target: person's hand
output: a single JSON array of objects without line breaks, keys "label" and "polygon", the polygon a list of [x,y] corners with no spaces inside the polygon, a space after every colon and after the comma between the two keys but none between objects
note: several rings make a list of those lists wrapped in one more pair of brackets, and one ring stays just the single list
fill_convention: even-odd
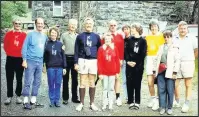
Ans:
[{"label": "person's hand", "polygon": [[136,64],[136,62],[132,62],[131,65],[133,68]]},{"label": "person's hand", "polygon": [[27,68],[27,64],[26,60],[23,60],[22,65],[24,68]]},{"label": "person's hand", "polygon": [[177,79],[177,75],[176,74],[172,74],[172,79]]},{"label": "person's hand", "polygon": [[67,74],[66,73],[66,69],[63,69],[63,75]]},{"label": "person's hand", "polygon": [[65,50],[65,46],[63,44],[62,49]]},{"label": "person's hand", "polygon": [[116,74],[116,79],[119,79],[119,74]]},{"label": "person's hand", "polygon": [[44,63],[42,71],[44,73],[46,73],[46,65]]},{"label": "person's hand", "polygon": [[99,75],[99,79],[102,80],[103,79],[103,75]]},{"label": "person's hand", "polygon": [[124,65],[123,64],[123,60],[120,60],[120,66]]},{"label": "person's hand", "polygon": [[75,63],[74,68],[76,71],[79,71],[79,66],[80,65],[76,64]]}]

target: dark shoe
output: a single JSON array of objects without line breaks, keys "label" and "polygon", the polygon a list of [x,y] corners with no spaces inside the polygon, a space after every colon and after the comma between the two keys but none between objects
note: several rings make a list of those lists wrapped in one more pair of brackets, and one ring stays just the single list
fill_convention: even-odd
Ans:
[{"label": "dark shoe", "polygon": [[68,104],[68,100],[63,100],[63,104],[66,105]]},{"label": "dark shoe", "polygon": [[26,104],[22,104],[24,105],[24,109],[31,110],[32,108],[30,104],[28,103],[24,103]]},{"label": "dark shoe", "polygon": [[43,108],[44,106],[44,105],[37,102],[35,103],[30,102],[30,105],[34,106],[36,108]]},{"label": "dark shoe", "polygon": [[72,100],[73,103],[80,103],[80,102],[77,98],[76,100]]},{"label": "dark shoe", "polygon": [[55,103],[56,108],[57,107],[61,107],[60,103]]},{"label": "dark shoe", "polygon": [[49,106],[50,107],[54,107],[55,105],[51,103]]}]

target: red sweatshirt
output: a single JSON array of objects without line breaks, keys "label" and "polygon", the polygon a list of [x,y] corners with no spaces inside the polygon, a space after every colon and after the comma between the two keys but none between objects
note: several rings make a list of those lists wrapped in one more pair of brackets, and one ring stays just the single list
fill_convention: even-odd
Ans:
[{"label": "red sweatshirt", "polygon": [[[113,42],[118,49],[119,55],[120,60],[124,60],[124,40],[122,35],[118,33],[115,35],[116,34],[112,34],[113,38],[112,42]],[[101,41],[101,45],[105,43],[103,38]]]},{"label": "red sweatshirt", "polygon": [[23,43],[26,37],[26,33],[24,32],[22,32],[10,31],[6,33],[4,39],[4,49],[7,55],[7,56],[18,57],[22,57],[21,51],[22,49]]},{"label": "red sweatshirt", "polygon": [[119,75],[120,71],[120,60],[118,54],[118,50],[115,46],[113,50],[111,47],[107,46],[105,50],[103,47],[105,45],[103,45],[99,48],[98,53],[97,59],[98,73],[100,75],[108,75],[106,76],[116,75],[118,73]]}]

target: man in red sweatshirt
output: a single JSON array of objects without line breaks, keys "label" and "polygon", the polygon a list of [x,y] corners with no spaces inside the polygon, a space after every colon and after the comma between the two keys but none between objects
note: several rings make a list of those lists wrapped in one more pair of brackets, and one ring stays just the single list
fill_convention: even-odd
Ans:
[{"label": "man in red sweatshirt", "polygon": [[24,68],[22,66],[22,57],[21,52],[22,46],[26,36],[26,33],[21,31],[21,22],[17,19],[13,21],[13,23],[14,29],[6,33],[4,39],[4,49],[7,55],[5,68],[6,72],[7,88],[7,98],[4,104],[7,105],[9,105],[11,102],[13,95],[13,86],[14,74],[16,74],[16,82],[17,80],[16,88],[15,92],[17,96],[16,101],[17,104],[21,104],[22,102],[22,100],[20,99],[22,88],[22,80]]}]

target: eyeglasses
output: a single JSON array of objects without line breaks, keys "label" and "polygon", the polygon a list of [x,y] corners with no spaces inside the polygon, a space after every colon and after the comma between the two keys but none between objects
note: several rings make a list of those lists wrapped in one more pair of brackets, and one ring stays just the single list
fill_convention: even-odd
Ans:
[{"label": "eyeglasses", "polygon": [[21,23],[14,23],[15,25],[19,24],[17,25],[21,25]]},{"label": "eyeglasses", "polygon": [[115,26],[114,27],[117,25],[110,25],[111,27]]}]

